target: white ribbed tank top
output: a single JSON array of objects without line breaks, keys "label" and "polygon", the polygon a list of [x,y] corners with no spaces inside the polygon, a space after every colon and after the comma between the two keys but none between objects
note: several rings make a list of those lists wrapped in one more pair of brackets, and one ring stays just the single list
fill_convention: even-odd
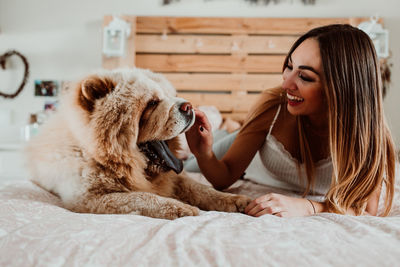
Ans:
[{"label": "white ribbed tank top", "polygon": [[[279,106],[264,143],[255,156],[246,171],[245,178],[261,184],[279,188],[303,193],[306,188],[307,181],[304,163],[300,165],[300,172],[303,178],[299,179],[298,162],[271,133],[271,132],[282,107]],[[330,157],[319,161],[315,164],[315,182],[312,194],[325,195],[328,191],[331,184],[332,171],[333,171],[331,159]]]}]

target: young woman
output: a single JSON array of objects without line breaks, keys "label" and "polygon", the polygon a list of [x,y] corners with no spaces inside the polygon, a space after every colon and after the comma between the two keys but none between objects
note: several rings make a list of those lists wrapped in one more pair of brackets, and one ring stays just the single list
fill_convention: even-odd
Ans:
[{"label": "young woman", "polygon": [[322,193],[326,200],[322,202],[311,201],[305,198],[295,198],[273,193],[258,197],[249,204],[245,211],[248,215],[257,216],[271,214],[284,217],[309,215],[321,212],[333,212],[343,214],[361,215],[365,214],[376,215],[381,191],[385,194],[385,209],[382,215],[387,215],[391,207],[394,191],[395,167],[395,151],[393,142],[384,117],[379,63],[371,39],[362,31],[349,25],[328,25],[311,30],[296,41],[286,57],[283,68],[283,82],[281,87],[264,91],[228,151],[221,160],[217,159],[212,150],[212,138],[210,125],[204,113],[196,110],[196,123],[186,134],[190,149],[195,156],[202,172],[216,189],[225,189],[239,179],[258,150],[263,164],[274,177],[294,186],[306,195],[317,192]]}]

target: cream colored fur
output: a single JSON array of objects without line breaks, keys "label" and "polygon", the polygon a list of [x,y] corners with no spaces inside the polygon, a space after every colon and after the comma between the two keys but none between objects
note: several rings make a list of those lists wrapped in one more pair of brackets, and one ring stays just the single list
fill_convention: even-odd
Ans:
[{"label": "cream colored fur", "polygon": [[186,100],[175,97],[175,89],[162,75],[140,69],[123,69],[98,72],[82,80],[62,95],[60,109],[46,124],[41,127],[39,135],[32,139],[26,149],[29,167],[34,181],[46,189],[58,195],[62,200],[66,208],[76,212],[103,213],[129,213],[161,218],[171,219],[191,215],[198,215],[199,209],[235,212],[244,210],[250,200],[249,197],[219,192],[208,186],[200,184],[188,178],[185,172],[178,174],[172,171],[163,171],[151,175],[146,172],[150,160],[138,148],[139,143],[154,140],[168,140],[168,145],[174,153],[179,147],[175,138],[193,124],[194,114],[184,115],[180,107]]}]

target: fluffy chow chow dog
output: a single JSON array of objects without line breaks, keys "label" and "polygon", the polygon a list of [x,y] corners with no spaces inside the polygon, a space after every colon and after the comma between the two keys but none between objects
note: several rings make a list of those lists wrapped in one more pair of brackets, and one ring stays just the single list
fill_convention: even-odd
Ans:
[{"label": "fluffy chow chow dog", "polygon": [[179,145],[176,137],[190,127],[195,120],[192,105],[183,99],[176,97],[175,89],[162,75],[140,69],[124,69],[97,73],[82,80],[65,92],[61,98],[61,108],[41,129],[39,135],[32,139],[26,149],[29,167],[34,181],[44,188],[58,195],[62,200],[66,208],[76,212],[93,213],[128,213],[160,218],[172,219],[184,216],[198,215],[199,209],[235,212],[242,212],[250,201],[248,197],[220,192],[190,179],[182,169],[182,162],[174,156]]}]

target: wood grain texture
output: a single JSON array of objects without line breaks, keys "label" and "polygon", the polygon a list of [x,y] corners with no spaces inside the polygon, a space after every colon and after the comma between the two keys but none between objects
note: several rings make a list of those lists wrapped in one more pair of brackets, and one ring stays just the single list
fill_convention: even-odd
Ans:
[{"label": "wood grain texture", "polygon": [[212,35],[165,35],[160,34],[142,35],[138,34],[135,41],[136,53],[154,53],[177,54],[228,54],[240,51],[249,54],[286,54],[297,37],[293,36],[248,36],[250,35],[240,36]]},{"label": "wood grain texture", "polygon": [[[122,16],[122,18],[130,22],[132,26],[132,34],[128,41],[128,48],[126,58],[107,58],[103,56],[103,67],[108,69],[123,67],[140,67],[163,73],[171,82],[178,91],[178,95],[191,101],[194,106],[203,105],[214,105],[219,109],[225,118],[234,118],[242,121],[260,91],[279,85],[282,81],[281,75],[285,56],[296,39],[301,35],[311,29],[319,26],[337,23],[356,25],[370,18],[244,18],[222,17],[186,17]],[[112,16],[105,16],[104,21],[104,26],[111,22]]]},{"label": "wood grain texture", "polygon": [[147,68],[157,72],[208,72],[219,73],[228,72],[267,73],[278,73],[282,72],[282,68],[285,56],[281,55],[252,55],[246,56],[224,55],[176,55],[136,54],[136,66],[142,68]]},{"label": "wood grain texture", "polygon": [[269,88],[273,85],[278,86],[282,81],[282,74],[230,74],[232,73],[225,74],[217,74],[209,73],[205,74],[199,73],[166,73],[164,74],[167,78],[178,90],[199,91],[250,91],[261,91]]},{"label": "wood grain texture", "polygon": [[283,34],[296,35],[301,34],[313,28],[324,25],[338,23],[356,24],[362,20],[355,18],[268,18],[236,18],[228,17],[224,18],[216,17],[137,17],[137,33],[193,33],[232,34]]}]

